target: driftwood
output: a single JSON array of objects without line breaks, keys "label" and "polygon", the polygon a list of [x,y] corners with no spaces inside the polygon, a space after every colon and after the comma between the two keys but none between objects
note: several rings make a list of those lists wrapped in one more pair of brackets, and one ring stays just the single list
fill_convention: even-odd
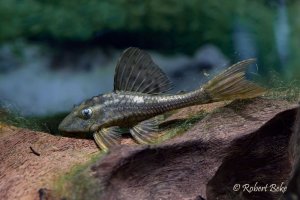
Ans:
[{"label": "driftwood", "polygon": [[49,134],[10,127],[2,126],[0,124],[0,199],[6,200],[10,199],[14,200],[19,199],[26,199],[30,200],[35,199],[39,199],[38,190],[41,188],[52,188],[55,180],[60,176],[69,171],[75,165],[88,161],[93,154],[98,152],[98,149],[92,140],[78,139],[54,136]]},{"label": "driftwood", "polygon": [[[47,190],[40,190],[40,198],[49,199],[154,199],[279,199],[285,191],[289,181],[294,173],[298,160],[299,127],[294,126],[297,113],[297,105],[282,101],[259,99],[240,101],[236,101],[214,110],[207,106],[197,106],[180,110],[168,119],[183,118],[189,114],[207,107],[213,111],[183,134],[160,144],[151,146],[124,145],[114,148],[107,154],[97,161],[78,173],[75,178],[65,183],[64,192],[52,191],[56,177],[66,172],[77,163],[84,163],[96,149],[95,144],[89,140],[56,137],[42,133],[31,132],[26,130],[2,131],[0,143],[0,199],[14,199],[22,197],[26,199],[39,198],[38,189],[47,187]],[[36,147],[37,143],[44,147]],[[298,125],[300,120],[298,115]]]}]

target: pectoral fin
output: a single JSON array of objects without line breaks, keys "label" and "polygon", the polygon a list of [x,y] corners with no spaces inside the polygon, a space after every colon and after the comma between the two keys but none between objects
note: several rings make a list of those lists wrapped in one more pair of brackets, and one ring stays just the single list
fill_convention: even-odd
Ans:
[{"label": "pectoral fin", "polygon": [[163,120],[164,119],[163,115],[158,115],[160,116],[157,116],[148,120],[143,121],[138,124],[129,130],[131,134],[137,142],[141,144],[149,144],[155,142],[157,138],[157,133],[159,130],[159,125]]},{"label": "pectoral fin", "polygon": [[97,145],[104,151],[106,152],[111,147],[117,145],[119,145],[121,141],[121,135],[122,135],[124,131],[119,128],[118,126],[114,127],[104,128],[94,133],[93,136]]}]

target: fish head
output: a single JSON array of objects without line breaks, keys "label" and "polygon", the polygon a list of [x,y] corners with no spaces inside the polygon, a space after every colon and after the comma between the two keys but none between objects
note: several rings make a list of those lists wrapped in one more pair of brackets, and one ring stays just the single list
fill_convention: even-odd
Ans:
[{"label": "fish head", "polygon": [[60,124],[58,128],[60,131],[67,132],[94,132],[100,129],[101,127],[104,123],[105,122],[104,117],[104,113],[102,107],[103,107],[100,103],[91,102],[91,100],[89,100],[82,103],[78,106],[74,107],[70,114],[67,115]]}]

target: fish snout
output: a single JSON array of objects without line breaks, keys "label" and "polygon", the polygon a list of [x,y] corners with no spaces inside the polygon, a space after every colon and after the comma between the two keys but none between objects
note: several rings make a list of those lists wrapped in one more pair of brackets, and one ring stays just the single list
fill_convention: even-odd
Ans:
[{"label": "fish snout", "polygon": [[67,132],[71,132],[72,130],[72,123],[70,123],[70,120],[69,122],[68,117],[64,118],[66,119],[62,119],[64,120],[59,124],[58,129],[60,131]]},{"label": "fish snout", "polygon": [[82,119],[72,114],[70,114],[64,119],[62,121],[59,125],[58,127],[59,131],[66,132],[90,132],[90,128],[92,123],[91,121]]},{"label": "fish snout", "polygon": [[74,119],[71,115],[68,115],[67,117],[63,119],[63,120],[59,125],[58,127],[59,131],[66,132],[82,132],[81,127],[79,122],[78,124],[78,120]]}]

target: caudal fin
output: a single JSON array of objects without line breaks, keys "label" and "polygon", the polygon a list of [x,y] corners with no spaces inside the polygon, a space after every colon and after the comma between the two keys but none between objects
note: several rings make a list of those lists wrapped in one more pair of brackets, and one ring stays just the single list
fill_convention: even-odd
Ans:
[{"label": "caudal fin", "polygon": [[257,59],[248,59],[237,63],[233,65],[222,73],[211,80],[204,86],[204,90],[208,93],[213,100],[214,101],[241,99],[252,98],[261,95],[265,92],[265,89],[246,79],[245,75],[246,69],[248,65],[254,63]]}]

